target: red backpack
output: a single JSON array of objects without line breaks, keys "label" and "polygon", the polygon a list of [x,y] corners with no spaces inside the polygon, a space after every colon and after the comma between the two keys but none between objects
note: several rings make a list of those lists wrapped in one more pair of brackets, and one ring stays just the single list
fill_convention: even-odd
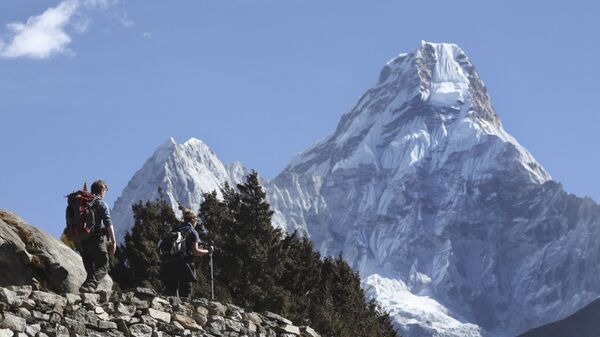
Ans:
[{"label": "red backpack", "polygon": [[95,224],[95,216],[92,207],[97,197],[93,194],[87,191],[87,187],[85,184],[83,191],[77,191],[67,195],[66,220],[66,227],[63,234],[78,247],[82,241],[90,237]]}]

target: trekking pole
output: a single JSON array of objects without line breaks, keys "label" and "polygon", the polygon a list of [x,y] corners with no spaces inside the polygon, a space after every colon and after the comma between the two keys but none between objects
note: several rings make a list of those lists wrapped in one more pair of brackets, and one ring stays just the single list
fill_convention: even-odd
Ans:
[{"label": "trekking pole", "polygon": [[212,301],[214,301],[214,281],[213,262],[213,251],[211,251],[209,255],[210,259],[210,263],[211,281],[211,289]]}]

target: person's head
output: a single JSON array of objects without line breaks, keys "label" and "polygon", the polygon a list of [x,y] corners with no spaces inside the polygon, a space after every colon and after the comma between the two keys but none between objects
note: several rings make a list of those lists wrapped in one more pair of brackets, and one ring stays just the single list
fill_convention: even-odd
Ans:
[{"label": "person's head", "polygon": [[191,225],[195,227],[197,223],[198,219],[198,218],[197,214],[190,209],[180,206],[180,210],[182,211],[183,217],[184,222],[190,223]]},{"label": "person's head", "polygon": [[103,198],[108,188],[107,184],[104,181],[100,180],[96,180],[91,186],[91,193]]}]

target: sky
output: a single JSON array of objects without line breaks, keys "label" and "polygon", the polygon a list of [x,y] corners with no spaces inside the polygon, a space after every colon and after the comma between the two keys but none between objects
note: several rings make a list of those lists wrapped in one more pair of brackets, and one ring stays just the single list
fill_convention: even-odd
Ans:
[{"label": "sky", "polygon": [[30,223],[58,236],[64,227],[65,195],[99,178],[110,185],[105,199],[111,207],[130,179],[159,146],[172,136],[179,144],[192,137],[203,140],[225,163],[239,161],[268,179],[278,175],[293,156],[334,131],[341,116],[375,82],[384,63],[401,53],[414,51],[422,41],[457,43],[470,58],[484,82],[506,130],[511,133],[568,192],[600,201],[600,143],[598,97],[600,74],[600,5],[592,1],[454,1],[254,0],[180,0],[8,0],[0,2],[0,209],[10,209]]}]

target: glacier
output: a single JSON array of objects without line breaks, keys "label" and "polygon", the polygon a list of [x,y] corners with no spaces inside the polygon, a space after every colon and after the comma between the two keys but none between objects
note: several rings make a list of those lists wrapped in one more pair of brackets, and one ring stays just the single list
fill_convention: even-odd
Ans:
[{"label": "glacier", "polygon": [[[483,83],[467,55],[455,44],[423,42],[414,52],[401,54],[386,63],[375,83],[342,118],[333,133],[293,158],[285,169],[273,180],[262,180],[274,213],[273,224],[289,231],[298,230],[308,235],[322,255],[342,255],[360,273],[366,292],[389,311],[398,330],[407,337],[442,336],[508,337],[571,314],[600,296],[600,243],[595,239],[600,233],[600,206],[589,198],[580,198],[565,192],[524,147],[505,131]],[[201,204],[201,194],[241,180],[247,171],[240,163],[224,165],[202,141],[192,139],[180,145],[171,140],[161,146],[134,176],[112,209],[120,238],[132,224],[130,205],[137,201],[156,198],[159,186],[174,205],[177,199],[195,208]]]}]

